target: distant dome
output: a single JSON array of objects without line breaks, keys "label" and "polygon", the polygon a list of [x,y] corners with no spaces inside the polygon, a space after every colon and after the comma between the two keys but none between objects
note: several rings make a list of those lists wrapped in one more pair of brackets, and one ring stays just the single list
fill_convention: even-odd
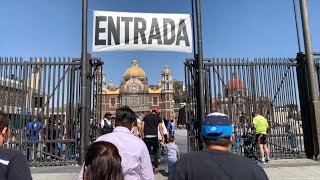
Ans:
[{"label": "distant dome", "polygon": [[112,81],[111,79],[108,86],[109,89],[115,88],[115,86],[113,82]]},{"label": "distant dome", "polygon": [[131,64],[132,64],[132,67],[129,68],[125,71],[124,76],[125,77],[144,77],[146,76],[144,70],[142,68],[138,67],[138,62],[137,60],[133,60]]},{"label": "distant dome", "polygon": [[162,74],[171,74],[171,72],[168,67],[168,65],[166,65],[164,71],[163,69]]},{"label": "distant dome", "polygon": [[246,87],[243,81],[242,81],[238,79],[237,78],[237,74],[235,73],[232,74],[232,78],[226,85],[226,89],[230,89],[228,90],[235,89],[246,89]]}]

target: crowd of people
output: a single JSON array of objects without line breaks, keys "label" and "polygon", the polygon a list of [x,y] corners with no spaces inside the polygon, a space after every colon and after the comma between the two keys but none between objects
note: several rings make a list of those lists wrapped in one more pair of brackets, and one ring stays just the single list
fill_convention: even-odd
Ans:
[{"label": "crowd of people", "polygon": [[[99,123],[101,134],[90,146],[87,151],[82,169],[79,176],[79,180],[104,180],[108,179],[121,180],[133,180],[137,179],[149,180],[154,179],[154,174],[159,172],[158,165],[160,161],[161,150],[166,150],[168,160],[168,176],[169,180],[200,179],[237,179],[240,177],[246,179],[268,179],[263,169],[255,163],[248,159],[234,154],[230,150],[235,137],[233,133],[233,127],[227,116],[221,116],[213,118],[212,114],[207,115],[201,125],[201,137],[205,146],[204,150],[195,152],[188,153],[180,157],[179,149],[175,143],[175,127],[173,122],[169,122],[165,123],[159,115],[158,109],[151,109],[151,113],[145,116],[141,121],[137,120],[137,116],[128,106],[117,108],[114,120],[111,119],[111,113],[106,113],[104,118]],[[10,121],[6,114],[2,112],[0,114],[0,179],[5,179],[9,180],[32,179],[27,159],[21,152],[10,149],[7,149],[3,146],[9,138],[10,134]],[[265,129],[268,125],[263,117],[255,113],[254,122],[260,147],[265,148],[263,139]],[[265,149],[266,155],[265,161],[270,160],[268,154],[268,150]]]}]

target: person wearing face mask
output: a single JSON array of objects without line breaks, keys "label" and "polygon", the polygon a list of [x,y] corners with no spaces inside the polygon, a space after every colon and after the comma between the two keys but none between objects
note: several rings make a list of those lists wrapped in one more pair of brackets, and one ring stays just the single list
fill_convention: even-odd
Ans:
[{"label": "person wearing face mask", "polygon": [[7,115],[7,114],[2,111],[0,111],[0,134],[1,132],[0,139],[0,179],[3,180],[32,180],[31,173],[26,156],[25,156],[20,152],[16,150],[4,148],[4,144],[8,142],[10,135],[10,121]]}]

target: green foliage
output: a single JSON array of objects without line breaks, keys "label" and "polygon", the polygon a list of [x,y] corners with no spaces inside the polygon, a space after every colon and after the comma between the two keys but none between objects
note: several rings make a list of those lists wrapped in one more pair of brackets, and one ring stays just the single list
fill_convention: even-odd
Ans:
[{"label": "green foliage", "polygon": [[183,92],[183,82],[175,79],[174,81],[173,79],[173,99],[175,102],[176,103],[182,103],[186,101],[186,95],[184,90]]}]

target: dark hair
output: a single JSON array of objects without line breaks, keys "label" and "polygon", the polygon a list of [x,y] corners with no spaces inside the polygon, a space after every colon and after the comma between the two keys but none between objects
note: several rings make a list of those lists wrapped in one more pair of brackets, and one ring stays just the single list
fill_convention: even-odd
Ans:
[{"label": "dark hair", "polygon": [[120,125],[118,124],[125,126],[131,126],[133,122],[137,121],[136,120],[136,116],[134,112],[129,107],[125,106],[124,107],[118,108],[116,111],[116,115],[115,119],[116,125]]},{"label": "dark hair", "polygon": [[169,142],[174,142],[175,139],[174,136],[170,135],[169,138]]},{"label": "dark hair", "polygon": [[252,114],[253,118],[254,117],[258,114],[260,114],[256,111],[253,111]]},{"label": "dark hair", "polygon": [[3,111],[0,111],[0,131],[1,131],[6,127],[8,128],[10,123],[10,119],[9,119],[7,114]]},{"label": "dark hair", "polygon": [[109,142],[101,141],[100,142],[96,142],[90,145],[85,157],[85,175],[84,173],[85,180],[124,180],[124,176],[122,171],[121,160],[117,147],[113,144]]},{"label": "dark hair", "polygon": [[218,146],[227,147],[232,143],[230,139],[230,137],[226,138],[222,138],[215,140],[207,139],[202,136],[204,143],[209,146]]}]

